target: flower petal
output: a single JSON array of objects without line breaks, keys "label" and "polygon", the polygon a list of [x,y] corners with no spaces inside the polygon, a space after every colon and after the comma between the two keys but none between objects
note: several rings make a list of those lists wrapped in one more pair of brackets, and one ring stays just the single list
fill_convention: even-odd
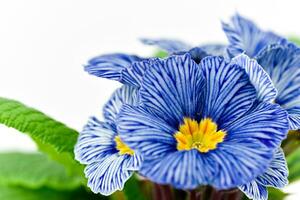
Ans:
[{"label": "flower petal", "polygon": [[215,176],[217,168],[214,168],[214,163],[203,156],[196,150],[192,150],[190,151],[175,151],[170,153],[165,156],[154,159],[148,160],[142,167],[140,173],[148,178],[153,181],[160,184],[172,184],[175,188],[186,189],[194,189],[200,185],[204,185],[209,183],[210,179]]},{"label": "flower petal", "polygon": [[269,166],[274,152],[286,136],[288,129],[287,113],[278,105],[262,102],[261,102],[249,111],[242,117],[233,122],[229,126],[221,128],[227,132],[227,134],[223,142],[219,144],[217,149],[209,154],[218,166],[219,172],[218,177],[214,180],[213,185],[220,189],[226,189],[250,182],[263,173]]},{"label": "flower petal", "polygon": [[258,177],[257,177],[256,181],[261,184],[265,186],[278,188],[282,188],[286,186],[288,183],[288,170],[287,165],[284,154],[283,150],[280,148],[279,147],[276,151],[272,160],[269,167],[266,172],[262,175]]},{"label": "flower petal", "polygon": [[89,64],[85,66],[85,72],[86,70],[89,74],[97,76],[114,80],[121,81],[121,73],[123,69],[129,67],[133,62],[140,61],[143,59],[139,57],[134,55],[130,55],[119,53],[115,53],[117,54],[108,54],[99,56],[92,59],[87,63]]},{"label": "flower petal", "polygon": [[263,31],[256,26],[253,22],[237,14],[232,17],[232,24],[222,23],[223,29],[230,43],[227,50],[231,58],[244,52],[249,56],[253,57],[259,53],[265,47],[270,44],[277,43],[287,43],[286,39],[283,38],[271,32],[267,32]]},{"label": "flower petal", "polygon": [[90,118],[88,123],[80,134],[74,151],[76,160],[83,164],[90,164],[94,162],[100,162],[112,154],[116,153],[114,138],[116,134],[115,127],[107,123],[101,122],[94,117]]},{"label": "flower petal", "polygon": [[154,157],[159,155],[164,154],[172,149],[176,148],[176,142],[173,136],[173,134],[177,131],[170,127],[167,123],[151,113],[143,107],[137,107],[126,105],[124,105],[119,113],[117,122],[118,126],[118,131],[122,140],[130,147],[134,150],[138,150],[143,155]]},{"label": "flower petal", "polygon": [[291,44],[287,45],[271,45],[259,54],[256,58],[258,62],[270,76],[275,86],[278,91],[277,97],[275,101],[283,107],[289,113],[291,129],[300,129],[300,49]]},{"label": "flower petal", "polygon": [[281,144],[282,140],[286,138],[289,129],[288,124],[287,114],[285,110],[281,108],[278,104],[273,104],[265,102],[260,102],[255,105],[243,116],[230,124],[225,124],[223,128],[227,131],[226,140],[228,142],[232,142],[237,143],[244,140],[251,138],[256,140],[262,147],[267,147],[269,152],[272,153],[271,151],[272,147],[274,150]]},{"label": "flower petal", "polygon": [[183,120],[183,117],[188,117],[196,119],[199,118],[200,109],[201,107],[203,88],[205,83],[201,73],[201,68],[191,59],[190,55],[187,54],[182,56],[173,56],[155,63],[147,70],[143,80],[143,84],[140,90],[141,99],[141,103],[170,125],[177,128]]},{"label": "flower petal", "polygon": [[257,91],[258,100],[270,102],[274,100],[277,94],[277,91],[274,86],[271,79],[267,73],[264,70],[257,62],[256,60],[250,58],[244,54],[241,54],[233,59],[232,61],[233,63],[245,68],[246,71],[249,76],[251,82],[256,89]]},{"label": "flower petal", "polygon": [[122,79],[124,83],[138,88],[141,86],[143,77],[147,69],[148,70],[154,62],[159,62],[159,59],[157,58],[152,58],[150,59],[146,59],[142,61],[138,62],[134,62],[131,66],[127,68],[122,71]]},{"label": "flower petal", "polygon": [[138,94],[138,89],[134,87],[126,85],[123,86],[115,91],[108,102],[105,105],[103,109],[103,113],[105,120],[111,123],[115,123],[117,114],[120,112],[121,107],[125,104],[133,105],[137,105],[139,101]]},{"label": "flower petal", "polygon": [[128,156],[120,156],[116,153],[111,155],[107,157],[101,162],[96,162],[88,165],[85,169],[85,174],[88,179],[88,187],[95,193],[100,193],[103,195],[109,195],[118,190],[122,190],[126,181],[130,178],[133,173],[132,171],[127,170],[128,162]]},{"label": "flower petal", "polygon": [[268,192],[266,186],[264,186],[260,184],[255,181],[254,181],[249,182],[249,183],[239,187],[239,188],[249,199],[258,200],[268,200]]},{"label": "flower petal", "polygon": [[142,41],[141,42],[147,45],[153,45],[157,46],[162,49],[165,50],[170,53],[178,52],[183,51],[187,51],[192,47],[182,42],[177,40],[163,39],[152,39],[144,38],[140,40]]},{"label": "flower petal", "polygon": [[209,117],[213,119],[219,125],[233,121],[238,118],[242,115],[248,110],[249,110],[256,98],[256,90],[250,82],[248,77],[245,71],[242,67],[226,62],[224,58],[220,57],[207,57],[202,60],[200,64],[200,68],[203,69],[204,76],[207,82],[206,87],[206,96],[205,96],[203,112],[204,117]]},{"label": "flower petal", "polygon": [[287,185],[288,183],[287,176],[288,178],[288,173],[287,164],[282,149],[278,148],[276,151],[274,156],[267,171],[262,175],[261,175],[254,180],[244,185],[239,187],[240,190],[244,192],[247,196],[248,198],[256,200],[267,200],[268,195],[267,186],[270,187],[281,188]]}]

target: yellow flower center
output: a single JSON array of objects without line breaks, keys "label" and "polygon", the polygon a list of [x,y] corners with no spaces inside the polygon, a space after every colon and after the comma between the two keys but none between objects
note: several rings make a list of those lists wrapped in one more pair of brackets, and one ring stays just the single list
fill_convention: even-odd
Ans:
[{"label": "yellow flower center", "polygon": [[217,148],[217,144],[223,142],[225,135],[226,137],[226,132],[222,130],[217,131],[217,124],[215,123],[209,118],[202,119],[199,123],[195,120],[188,118],[184,118],[184,123],[179,127],[179,131],[175,133],[175,135],[174,136],[177,142],[177,149],[180,150],[187,150],[196,149],[200,152],[205,153],[209,151]]},{"label": "yellow flower center", "polygon": [[132,156],[134,153],[134,151],[127,146],[121,139],[120,136],[116,136],[114,139],[114,140],[116,144],[116,148],[119,152],[119,155],[122,155],[127,154]]}]

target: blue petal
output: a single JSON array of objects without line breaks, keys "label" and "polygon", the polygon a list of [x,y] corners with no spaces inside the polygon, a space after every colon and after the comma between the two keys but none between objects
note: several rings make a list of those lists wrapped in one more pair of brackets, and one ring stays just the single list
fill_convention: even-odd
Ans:
[{"label": "blue petal", "polygon": [[119,113],[117,122],[118,126],[118,131],[122,140],[132,148],[132,149],[137,150],[143,155],[153,157],[153,158],[162,154],[164,154],[175,148],[176,142],[173,136],[176,130],[169,126],[165,121],[154,115],[143,107],[137,107],[126,105],[124,105]]},{"label": "blue petal", "polygon": [[223,124],[224,121],[228,123],[237,119],[242,115],[248,110],[249,110],[256,98],[256,91],[250,82],[248,77],[245,71],[242,67],[226,62],[224,58],[220,57],[206,57],[201,61],[200,66],[204,72],[204,76],[207,82],[206,89],[206,93],[204,103],[203,113],[204,117],[209,117],[213,119],[219,125]]},{"label": "blue petal", "polygon": [[266,186],[264,186],[260,184],[255,181],[254,181],[249,182],[249,183],[239,187],[239,188],[249,199],[258,200],[268,200],[268,192]]},{"label": "blue petal", "polygon": [[249,183],[239,187],[239,189],[243,191],[247,196],[248,198],[256,200],[267,200],[268,193],[266,187],[270,187],[281,188],[287,185],[288,183],[288,178],[287,180],[288,174],[287,164],[283,152],[281,148],[277,149],[268,169],[267,170],[263,175],[261,175],[254,180]]},{"label": "blue petal", "polygon": [[163,39],[148,39],[144,38],[140,40],[145,44],[148,45],[153,45],[157,46],[162,49],[165,50],[170,53],[178,52],[183,51],[187,51],[192,47],[182,42],[177,40]]},{"label": "blue petal", "polygon": [[105,105],[103,109],[103,113],[105,120],[111,123],[115,123],[117,114],[120,112],[121,107],[125,104],[133,105],[137,105],[139,101],[138,94],[138,90],[137,88],[126,85],[123,86],[115,91],[108,102]]},{"label": "blue petal", "polygon": [[199,47],[207,53],[207,54],[215,56],[225,56],[226,54],[226,46],[221,44],[205,44],[207,45],[202,45]]},{"label": "blue petal", "polygon": [[116,128],[109,124],[98,121],[95,117],[92,117],[84,128],[80,134],[74,151],[76,160],[83,164],[90,164],[94,162],[100,162],[112,154],[116,153],[114,138],[116,135]]},{"label": "blue petal", "polygon": [[213,159],[219,166],[219,172],[218,177],[214,180],[213,185],[218,188],[225,189],[250,182],[263,173],[269,166],[274,152],[286,136],[288,129],[287,113],[277,105],[264,102],[261,102],[249,111],[243,116],[232,123],[228,126],[223,128],[227,133],[224,141],[218,145],[218,147],[215,151],[209,152]]},{"label": "blue petal", "polygon": [[285,158],[284,153],[281,148],[278,148],[275,153],[273,158],[269,166],[269,167],[265,173],[257,178],[256,181],[260,184],[270,187],[281,188],[285,187],[288,183],[288,171],[287,164]]},{"label": "blue petal", "polygon": [[140,90],[141,102],[146,107],[159,116],[167,123],[176,128],[182,121],[184,117],[198,118],[201,106],[204,83],[203,77],[201,73],[201,68],[191,59],[190,55],[186,55],[182,56],[173,56],[168,58],[168,59],[156,62],[147,70],[143,80],[143,84]]},{"label": "blue petal", "polygon": [[278,95],[275,101],[283,107],[289,114],[290,121],[290,125],[291,129],[300,129],[300,49],[295,47],[294,45],[271,45],[260,53],[257,57],[258,62],[270,76],[275,86],[278,91]]},{"label": "blue petal", "polygon": [[122,79],[124,83],[138,88],[141,86],[144,74],[145,74],[146,70],[148,70],[154,62],[159,62],[160,59],[156,58],[151,58],[153,59],[146,59],[142,61],[133,63],[131,66],[127,68],[122,71]]},{"label": "blue petal", "polygon": [[227,50],[230,56],[233,57],[244,52],[249,56],[253,57],[256,55],[269,44],[278,43],[286,43],[286,39],[283,38],[271,32],[267,32],[263,31],[256,26],[253,22],[237,14],[232,18],[232,24],[222,23],[224,31],[230,43]]},{"label": "blue petal", "polygon": [[140,61],[143,59],[139,57],[134,55],[130,55],[118,53],[115,54],[109,54],[96,57],[92,59],[87,63],[89,64],[85,66],[85,71],[86,71],[90,74],[100,77],[106,78],[114,80],[121,81],[121,73],[123,69],[129,67],[133,62]]},{"label": "blue petal", "polygon": [[256,60],[250,58],[244,54],[241,54],[233,59],[233,63],[238,65],[244,67],[246,71],[249,76],[251,83],[253,84],[257,91],[258,100],[262,101],[266,101],[269,102],[274,101],[277,94],[277,91],[274,86],[269,76],[257,62]]},{"label": "blue petal", "polygon": [[100,193],[103,195],[109,195],[118,190],[122,190],[126,181],[130,178],[133,172],[127,169],[128,163],[128,155],[120,156],[116,153],[107,157],[101,162],[96,162],[88,165],[85,169],[85,174],[88,179],[88,187],[95,193]]},{"label": "blue petal", "polygon": [[278,105],[265,102],[260,102],[252,107],[245,115],[230,124],[224,124],[223,127],[228,133],[226,137],[226,141],[231,142],[237,142],[242,141],[246,139],[253,139],[260,143],[261,147],[268,147],[268,151],[272,154],[271,149],[274,149],[280,145],[283,139],[285,139],[289,129],[288,124],[287,112]]},{"label": "blue petal", "polygon": [[145,164],[142,167],[140,173],[148,178],[153,181],[160,184],[172,184],[175,188],[184,189],[195,189],[200,185],[204,185],[210,182],[210,181],[217,173],[218,168],[214,168],[214,162],[208,159],[203,155],[199,154],[198,150],[192,150],[190,151],[175,151],[165,156],[155,159],[147,160]]}]

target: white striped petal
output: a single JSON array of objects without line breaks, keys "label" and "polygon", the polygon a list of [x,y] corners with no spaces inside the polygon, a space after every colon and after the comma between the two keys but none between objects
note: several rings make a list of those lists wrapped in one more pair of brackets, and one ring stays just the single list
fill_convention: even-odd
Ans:
[{"label": "white striped petal", "polygon": [[125,104],[133,105],[137,105],[139,100],[138,95],[138,89],[134,87],[126,85],[121,86],[123,87],[117,89],[113,94],[110,99],[105,105],[103,109],[103,113],[105,120],[111,123],[115,123],[116,117],[117,115],[120,111],[121,107]]},{"label": "white striped petal", "polygon": [[257,62],[256,60],[252,59],[250,59],[247,55],[243,54],[242,54],[238,56],[234,58],[233,57],[232,63],[240,66],[244,68],[245,68],[246,71],[249,77],[251,82],[256,89],[257,93],[258,100],[263,101],[271,102],[274,101],[277,94],[277,91],[274,86],[271,79],[267,73],[264,70]]}]

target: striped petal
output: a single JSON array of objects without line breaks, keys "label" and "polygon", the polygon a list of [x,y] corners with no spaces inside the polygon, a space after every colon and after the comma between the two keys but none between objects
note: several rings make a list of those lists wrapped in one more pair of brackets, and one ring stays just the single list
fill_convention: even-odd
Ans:
[{"label": "striped petal", "polygon": [[134,150],[138,150],[143,155],[147,156],[156,157],[164,154],[176,148],[176,142],[173,135],[176,131],[173,127],[169,126],[165,121],[154,115],[143,107],[137,107],[126,105],[124,105],[119,113],[117,122],[118,126],[118,131],[123,141]]},{"label": "striped petal", "polygon": [[300,129],[300,49],[291,44],[289,45],[271,45],[259,54],[256,58],[258,62],[264,69],[269,75],[278,91],[277,97],[275,101],[283,107],[289,113],[290,123],[291,129]]},{"label": "striped petal", "polygon": [[287,43],[286,39],[283,38],[271,32],[267,32],[263,31],[256,26],[253,22],[237,14],[232,17],[231,24],[222,23],[223,29],[230,43],[227,50],[231,58],[244,52],[249,56],[253,57],[256,55],[269,44],[278,43]]},{"label": "striped petal", "polygon": [[122,82],[121,77],[121,73],[123,69],[129,67],[133,62],[140,61],[143,59],[139,57],[134,55],[130,55],[118,53],[115,54],[108,54],[99,56],[92,59],[91,59],[85,67],[85,72],[86,70],[89,74],[97,76],[110,79],[120,81]]},{"label": "striped petal", "polygon": [[288,173],[287,164],[283,152],[281,148],[277,149],[268,169],[267,170],[264,174],[259,176],[253,181],[249,183],[239,187],[239,189],[243,191],[247,196],[248,198],[256,200],[267,200],[268,195],[266,186],[270,187],[281,188],[282,188],[288,184],[288,179],[287,181]]},{"label": "striped petal", "polygon": [[106,121],[111,123],[115,123],[117,114],[120,112],[121,107],[125,104],[133,105],[137,105],[139,100],[138,95],[138,89],[134,87],[126,85],[123,86],[115,91],[108,102],[105,105],[103,109],[103,114]]},{"label": "striped petal", "polygon": [[218,166],[219,172],[218,177],[214,180],[213,185],[220,189],[227,189],[238,185],[242,185],[252,181],[266,170],[269,166],[274,152],[286,136],[288,129],[287,113],[277,105],[264,102],[261,102],[249,111],[242,117],[233,122],[229,126],[221,128],[227,132],[224,142],[220,143],[215,151],[211,152],[210,155]]},{"label": "striped petal", "polygon": [[147,45],[153,45],[157,46],[162,49],[168,52],[169,53],[171,53],[183,51],[187,51],[192,48],[189,45],[177,40],[163,39],[152,39],[144,38],[140,40],[142,41],[141,42]]},{"label": "striped petal", "polygon": [[75,147],[75,158],[82,164],[90,164],[96,162],[100,162],[104,160],[108,156],[112,154],[116,153],[114,138],[116,134],[116,128],[109,124],[101,122],[94,117],[89,119],[87,124],[82,131],[79,136],[77,143]]},{"label": "striped petal", "polygon": [[160,184],[172,184],[175,188],[184,189],[195,189],[200,185],[204,185],[210,182],[211,179],[216,176],[217,172],[217,168],[214,168],[214,162],[203,156],[196,150],[192,150],[190,151],[175,151],[165,156],[155,159],[148,160],[142,167],[140,173],[148,178],[153,181]]},{"label": "striped petal", "polygon": [[275,153],[272,161],[270,164],[270,165],[266,172],[262,175],[258,177],[257,177],[256,181],[260,184],[270,187],[281,188],[285,187],[288,183],[288,170],[287,165],[284,154],[283,150],[280,148],[278,148]]},{"label": "striped petal", "polygon": [[241,54],[233,59],[233,63],[245,68],[246,71],[249,76],[249,78],[254,87],[256,88],[258,100],[263,101],[265,101],[269,102],[274,101],[277,94],[277,91],[274,86],[269,76],[257,62],[256,60],[250,58],[244,54]]},{"label": "striped petal", "polygon": [[249,183],[239,187],[239,188],[249,199],[258,200],[268,200],[268,192],[266,187],[260,184],[255,181],[254,181],[249,182]]},{"label": "striped petal", "polygon": [[142,61],[133,63],[131,66],[127,68],[122,71],[122,79],[124,83],[135,87],[140,87],[142,83],[143,77],[147,69],[148,70],[154,62],[159,62],[159,59],[157,58],[153,58],[151,59],[146,59]]},{"label": "striped petal", "polygon": [[203,95],[204,80],[201,73],[201,68],[191,59],[190,55],[187,54],[182,56],[173,56],[155,63],[147,70],[143,80],[143,84],[140,90],[141,99],[141,103],[170,125],[177,128],[182,121],[184,116],[196,119],[199,118],[200,109]]},{"label": "striped petal", "polygon": [[109,195],[118,190],[122,190],[126,181],[130,178],[133,173],[134,172],[127,169],[128,163],[128,155],[120,156],[116,153],[107,157],[101,162],[96,162],[88,165],[85,169],[85,174],[88,179],[88,187],[95,193],[100,193],[103,195]]},{"label": "striped petal", "polygon": [[204,76],[207,82],[206,87],[206,93],[204,103],[203,113],[204,117],[209,117],[213,119],[218,124],[228,123],[235,120],[245,113],[249,109],[256,98],[256,91],[250,82],[249,78],[242,67],[226,62],[224,58],[220,57],[206,57],[201,61],[200,66],[203,70]]},{"label": "striped petal", "polygon": [[256,142],[260,143],[261,147],[267,147],[269,152],[272,153],[271,150],[276,148],[281,144],[282,140],[286,138],[287,133],[289,129],[288,124],[287,112],[278,105],[265,102],[262,102],[255,105],[243,116],[232,123],[224,124],[223,128],[227,131],[226,141],[230,143],[236,143],[246,140],[250,138],[255,140]]}]

